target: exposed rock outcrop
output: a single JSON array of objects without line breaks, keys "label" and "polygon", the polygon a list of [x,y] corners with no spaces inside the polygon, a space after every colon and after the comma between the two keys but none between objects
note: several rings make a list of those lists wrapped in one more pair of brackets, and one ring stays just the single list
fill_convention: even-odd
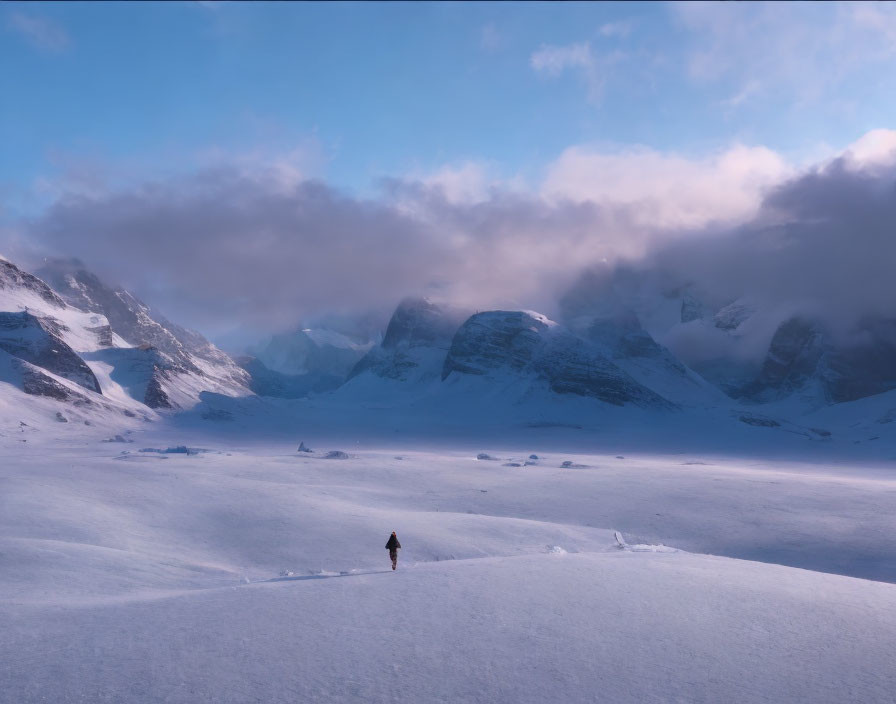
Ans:
[{"label": "exposed rock outcrop", "polygon": [[672,404],[641,384],[611,361],[593,344],[576,336],[541,314],[525,311],[492,311],[477,314],[468,319],[455,334],[443,367],[442,378],[446,379],[453,374],[499,377],[507,374],[541,380],[555,393],[587,396],[615,405],[633,404],[670,409]]},{"label": "exposed rock outcrop", "polygon": [[60,338],[63,329],[58,322],[48,318],[40,318],[28,312],[1,312],[0,317],[0,348],[14,356],[71,381],[93,392],[101,393],[100,386],[93,372],[75,351]]},{"label": "exposed rock outcrop", "polygon": [[739,390],[735,395],[757,402],[766,402],[786,397],[797,392],[817,394],[819,401],[838,403],[853,400],[888,391],[896,387],[896,321],[884,320],[865,321],[844,340],[835,336],[820,322],[802,317],[793,317],[780,325],[774,334],[760,372],[756,379]]},{"label": "exposed rock outcrop", "polygon": [[372,349],[353,368],[348,378],[352,379],[366,372],[382,378],[402,381],[411,379],[438,378],[442,370],[442,366],[454,334],[466,316],[466,312],[451,307],[437,304],[427,299],[408,298],[401,302],[390,320],[382,343]]}]

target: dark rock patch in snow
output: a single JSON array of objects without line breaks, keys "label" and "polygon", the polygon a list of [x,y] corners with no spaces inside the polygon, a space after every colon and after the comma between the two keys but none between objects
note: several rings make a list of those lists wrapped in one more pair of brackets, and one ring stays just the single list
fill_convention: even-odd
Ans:
[{"label": "dark rock patch in snow", "polygon": [[741,415],[738,419],[743,423],[751,426],[772,428],[781,426],[781,423],[773,419],[759,416],[749,415]]},{"label": "dark rock patch in snow", "polygon": [[182,445],[179,446],[169,447],[165,449],[153,448],[144,448],[139,451],[145,453],[170,454],[174,454],[197,455],[208,451],[200,448],[192,448]]},{"label": "dark rock patch in snow", "polygon": [[323,459],[338,459],[342,460],[352,458],[349,454],[339,450],[331,450],[324,455]]},{"label": "dark rock patch in snow", "polygon": [[144,403],[149,407],[155,409],[163,408],[166,409],[172,409],[177,407],[170,399],[168,395],[161,385],[160,376],[165,372],[157,370],[148,381],[144,398]]}]

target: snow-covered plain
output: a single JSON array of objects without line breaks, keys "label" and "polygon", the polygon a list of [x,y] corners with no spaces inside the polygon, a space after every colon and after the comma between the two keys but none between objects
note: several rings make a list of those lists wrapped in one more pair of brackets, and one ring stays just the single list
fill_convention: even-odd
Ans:
[{"label": "snow-covered plain", "polygon": [[[478,438],[446,444],[385,436],[374,442],[331,425],[328,433],[297,423],[294,440],[238,432],[239,421],[202,432],[185,418],[180,426],[135,421],[112,443],[105,428],[64,425],[6,430],[0,439],[0,702],[331,702],[335,701],[456,702],[893,702],[896,692],[896,473],[880,458],[833,456],[794,460],[765,453],[632,450],[630,437],[616,447],[604,437],[589,450],[568,427],[532,428],[488,442]],[[393,574],[384,545],[392,529],[404,545]],[[204,450],[195,454],[151,452],[182,444]],[[335,448],[348,453],[349,459],[323,459]],[[629,547],[621,549],[612,531],[620,530]],[[296,453],[300,438],[316,452]],[[480,451],[498,459],[475,459]]]}]

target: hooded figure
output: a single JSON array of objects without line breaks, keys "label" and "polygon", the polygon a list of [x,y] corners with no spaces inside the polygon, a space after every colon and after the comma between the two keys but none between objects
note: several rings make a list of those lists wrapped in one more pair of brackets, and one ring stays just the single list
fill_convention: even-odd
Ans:
[{"label": "hooded figure", "polygon": [[385,547],[389,550],[389,555],[392,562],[392,569],[396,571],[397,565],[398,554],[397,552],[401,547],[401,545],[397,538],[396,533],[393,531],[390,536]]}]

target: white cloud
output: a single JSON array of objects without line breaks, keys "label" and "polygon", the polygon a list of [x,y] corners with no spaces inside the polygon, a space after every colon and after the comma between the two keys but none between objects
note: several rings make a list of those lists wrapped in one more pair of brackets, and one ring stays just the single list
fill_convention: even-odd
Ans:
[{"label": "white cloud", "polygon": [[488,198],[491,189],[499,186],[500,182],[491,172],[488,166],[479,162],[467,161],[462,163],[443,166],[437,170],[420,178],[427,187],[440,189],[448,202],[457,204],[482,202]]},{"label": "white cloud", "polygon": [[633,28],[633,23],[630,21],[617,21],[603,24],[598,30],[601,35],[605,37],[615,37],[624,38],[630,35]]},{"label": "white cloud", "polygon": [[614,152],[579,146],[569,147],[549,166],[542,190],[545,196],[556,202],[567,199],[582,202],[629,207],[635,222],[645,226],[669,228],[701,227],[713,221],[733,222],[754,215],[765,190],[786,178],[792,171],[783,158],[768,148],[736,145],[727,150],[708,157],[694,158],[642,148]]},{"label": "white cloud", "polygon": [[32,45],[42,50],[56,52],[64,51],[70,46],[71,42],[69,35],[63,27],[49,18],[13,11],[8,16],[8,26],[22,36]]},{"label": "white cloud", "polygon": [[530,64],[536,72],[541,72],[551,75],[558,75],[568,69],[589,69],[595,66],[595,62],[589,42],[564,46],[543,45],[530,56]]},{"label": "white cloud", "polygon": [[867,133],[847,147],[844,154],[845,159],[852,168],[863,168],[893,165],[896,161],[896,130],[882,129],[876,129]]}]

